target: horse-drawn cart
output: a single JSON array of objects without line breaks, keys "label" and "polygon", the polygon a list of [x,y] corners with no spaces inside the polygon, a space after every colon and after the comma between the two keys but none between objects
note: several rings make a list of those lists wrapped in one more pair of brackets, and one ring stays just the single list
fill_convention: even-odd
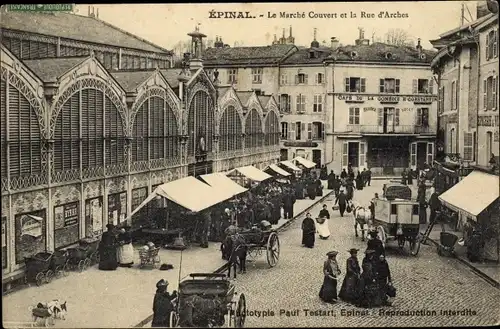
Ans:
[{"label": "horse-drawn cart", "polygon": [[399,248],[403,249],[408,241],[411,256],[416,256],[420,250],[419,228],[419,205],[417,202],[410,200],[411,196],[411,191],[409,187],[395,186],[391,189],[392,185],[384,188],[384,197],[371,199],[375,206],[374,218],[374,225],[378,233],[378,237],[382,242],[384,246],[389,241],[397,241]]},{"label": "horse-drawn cart", "polygon": [[170,327],[219,327],[223,326],[240,328],[244,327],[246,312],[246,300],[244,294],[236,294],[234,285],[227,279],[226,274],[203,273],[190,273],[191,279],[183,281],[179,284],[178,295],[177,299],[173,300],[174,308],[170,315]]}]

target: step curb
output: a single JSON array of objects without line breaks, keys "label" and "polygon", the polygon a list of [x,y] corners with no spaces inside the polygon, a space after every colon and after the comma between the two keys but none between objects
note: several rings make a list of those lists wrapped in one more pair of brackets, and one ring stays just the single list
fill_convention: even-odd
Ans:
[{"label": "step curb", "polygon": [[[474,266],[470,263],[461,257],[459,257],[455,254],[453,254],[453,258],[457,259],[459,262],[465,265],[470,268],[473,272],[495,288],[500,289],[500,283]],[[432,239],[432,238],[428,237],[425,241],[429,241],[433,244],[439,248],[440,244]]]},{"label": "step curb", "polygon": [[[277,232],[281,232],[285,230],[287,228],[297,219],[303,215],[319,203],[321,202],[331,195],[334,191],[330,191],[323,196],[316,202],[315,202],[308,207],[303,210],[291,219],[284,223],[280,226],[275,229]],[[147,324],[152,321],[153,318],[153,314],[152,314],[146,318],[133,327],[136,328],[144,327]],[[227,268],[228,264],[226,263],[215,270],[211,273],[221,273],[228,269]]]}]

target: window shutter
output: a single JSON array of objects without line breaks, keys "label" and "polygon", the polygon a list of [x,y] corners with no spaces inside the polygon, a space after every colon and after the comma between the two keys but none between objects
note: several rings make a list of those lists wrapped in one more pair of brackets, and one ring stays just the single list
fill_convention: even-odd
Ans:
[{"label": "window shutter", "polygon": [[305,80],[304,82],[307,86],[308,82],[308,76],[306,73],[304,77],[305,77]]},{"label": "window shutter", "polygon": [[400,110],[401,109],[397,108],[395,109],[395,113],[394,124],[397,126],[399,126]]},{"label": "window shutter", "polygon": [[299,80],[298,75],[295,75],[295,84],[298,84],[299,82]]},{"label": "window shutter", "polygon": [[312,140],[312,123],[308,123],[307,126],[308,124],[308,134],[307,132],[308,136],[308,140]]},{"label": "window shutter", "polygon": [[382,126],[383,124],[383,110],[384,109],[380,108],[378,110],[378,126]]},{"label": "window shutter", "polygon": [[385,89],[384,79],[380,79],[379,82],[379,91],[380,93],[384,93]]},{"label": "window shutter", "polygon": [[496,106],[498,101],[497,98],[497,78],[498,77],[494,76],[492,78],[492,110],[496,110],[497,109]]},{"label": "window shutter", "polygon": [[486,60],[489,60],[489,45],[490,47],[489,42],[490,42],[489,38],[489,34],[490,33],[486,34],[486,43],[485,41],[486,46],[485,51],[486,49]]},{"label": "window shutter", "polygon": [[417,120],[416,124],[417,126],[421,126],[422,124],[422,110],[421,108],[417,108],[417,115],[416,122]]},{"label": "window shutter", "polygon": [[305,123],[301,123],[301,139],[306,139],[306,125]]},{"label": "window shutter", "polygon": [[289,140],[295,140],[295,123],[292,122],[289,126]]},{"label": "window shutter", "polygon": [[483,82],[483,109],[487,110],[487,79],[484,79]]},{"label": "window shutter", "polygon": [[315,84],[319,84],[319,73],[318,73],[316,74],[315,75]]},{"label": "window shutter", "polygon": [[399,93],[400,91],[400,81],[401,80],[397,79],[395,81],[395,93]]},{"label": "window shutter", "polygon": [[361,85],[360,89],[362,89],[359,91],[363,92],[366,92],[366,80],[365,78],[361,78],[360,81],[361,81]]},{"label": "window shutter", "polygon": [[342,157],[342,165],[343,167],[347,167],[348,163],[348,142],[343,142]]},{"label": "window shutter", "polygon": [[429,80],[429,89],[428,93],[431,94],[433,94],[434,84],[434,80],[435,79],[431,78]]},{"label": "window shutter", "polygon": [[493,55],[494,57],[498,57],[498,30],[495,30],[494,35],[493,51]]},{"label": "window shutter", "polygon": [[319,136],[322,137],[320,138],[324,140],[325,138],[325,127],[323,123],[319,123],[319,129],[320,131]]},{"label": "window shutter", "polygon": [[413,89],[412,93],[414,94],[417,94],[418,92],[418,81],[417,79],[413,79],[412,84],[412,91]]},{"label": "window shutter", "polygon": [[350,80],[349,78],[345,78],[345,92],[350,92]]}]

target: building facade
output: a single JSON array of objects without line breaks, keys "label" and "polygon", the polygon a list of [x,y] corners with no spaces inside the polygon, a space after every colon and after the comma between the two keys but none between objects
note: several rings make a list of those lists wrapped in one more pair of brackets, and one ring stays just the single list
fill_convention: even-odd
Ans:
[{"label": "building facade", "polygon": [[390,175],[399,174],[405,168],[420,169],[424,164],[433,162],[437,125],[437,100],[435,84],[430,67],[430,62],[434,54],[421,48],[420,41],[416,48],[400,47],[379,43],[370,44],[368,40],[364,39],[361,31],[360,37],[353,46],[340,47],[327,59],[330,85],[329,86],[329,99],[333,104],[333,165],[331,169],[338,171],[350,165],[359,170],[370,168],[374,175]]},{"label": "building facade", "polygon": [[498,86],[498,13],[487,13],[470,24],[442,34],[439,39],[430,42],[440,51],[431,64],[439,82],[439,134],[443,143],[440,146],[442,162],[450,162],[459,165],[464,163],[488,166],[493,153],[498,162],[499,134],[499,118],[498,109],[499,105]]},{"label": "building facade", "polygon": [[[200,65],[201,48],[194,48],[183,69],[149,69],[108,70],[90,49],[89,56],[43,57],[21,60],[2,43],[1,52],[1,123],[2,281],[6,283],[23,275],[25,257],[74,245],[83,237],[99,235],[107,223],[120,224],[158,185],[189,175],[199,175],[243,165],[256,165],[262,168],[279,160],[279,111],[274,97],[259,98],[254,92],[244,101],[233,91],[220,89]],[[193,44],[201,44],[201,34],[197,31],[192,36]],[[59,17],[70,14],[47,15],[57,27]],[[145,219],[135,215],[130,221],[133,227]],[[23,37],[30,39],[30,32],[24,32]],[[105,29],[100,36],[106,37]]]}]

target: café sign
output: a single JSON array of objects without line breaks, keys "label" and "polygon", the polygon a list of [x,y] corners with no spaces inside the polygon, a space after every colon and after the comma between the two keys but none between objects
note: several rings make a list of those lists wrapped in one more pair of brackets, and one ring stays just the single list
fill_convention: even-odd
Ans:
[{"label": "caf\u00e9 sign", "polygon": [[339,100],[349,102],[362,102],[367,100],[369,101],[373,100],[377,100],[383,103],[396,103],[400,101],[413,102],[419,104],[429,104],[437,100],[437,96],[393,96],[389,95],[385,96],[368,95],[360,94],[342,94],[337,96]]}]

